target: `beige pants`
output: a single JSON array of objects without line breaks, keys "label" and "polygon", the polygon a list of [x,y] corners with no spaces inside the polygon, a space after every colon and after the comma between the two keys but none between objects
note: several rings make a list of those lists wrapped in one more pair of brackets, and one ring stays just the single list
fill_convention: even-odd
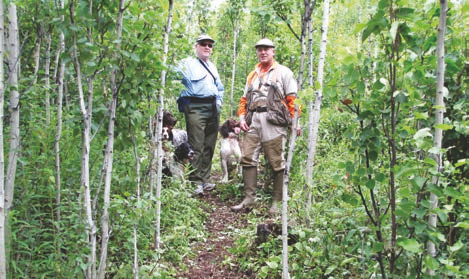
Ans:
[{"label": "beige pants", "polygon": [[274,171],[279,171],[285,169],[285,147],[287,136],[287,127],[281,127],[270,124],[266,119],[266,113],[253,112],[252,123],[248,132],[246,132],[242,146],[242,156],[240,164],[244,167],[257,166],[259,159],[259,155],[262,149],[265,157],[267,159]]}]

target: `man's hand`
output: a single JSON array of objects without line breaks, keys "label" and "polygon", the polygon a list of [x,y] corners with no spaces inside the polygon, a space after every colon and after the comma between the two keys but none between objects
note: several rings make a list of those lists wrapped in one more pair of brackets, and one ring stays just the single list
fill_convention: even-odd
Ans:
[{"label": "man's hand", "polygon": [[241,130],[245,131],[245,132],[249,131],[249,127],[245,120],[240,120],[240,126]]}]

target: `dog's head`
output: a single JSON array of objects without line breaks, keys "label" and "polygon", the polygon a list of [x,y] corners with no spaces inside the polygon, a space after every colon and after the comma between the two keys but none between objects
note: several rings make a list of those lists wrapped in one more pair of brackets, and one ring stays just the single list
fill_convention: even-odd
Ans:
[{"label": "dog's head", "polygon": [[163,114],[163,127],[174,127],[176,125],[177,121],[177,119],[168,111],[164,111]]},{"label": "dog's head", "polygon": [[185,163],[193,160],[195,153],[192,149],[188,142],[184,142],[177,146],[174,152],[175,160],[179,162],[183,162]]},{"label": "dog's head", "polygon": [[228,138],[230,135],[230,133],[239,134],[241,130],[240,127],[240,122],[233,119],[229,119],[224,122],[224,124],[220,127],[219,131],[223,138]]},{"label": "dog's head", "polygon": [[167,140],[172,142],[173,140],[173,135],[172,131],[173,127],[172,126],[162,127],[162,137],[163,141]]}]

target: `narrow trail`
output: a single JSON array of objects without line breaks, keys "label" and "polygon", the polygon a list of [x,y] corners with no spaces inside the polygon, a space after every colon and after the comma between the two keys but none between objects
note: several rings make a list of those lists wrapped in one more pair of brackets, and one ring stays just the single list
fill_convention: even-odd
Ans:
[{"label": "narrow trail", "polygon": [[240,271],[235,267],[223,263],[227,258],[232,257],[231,263],[235,262],[234,257],[228,250],[233,246],[237,230],[248,226],[247,221],[243,214],[230,212],[230,207],[236,202],[224,201],[220,199],[216,189],[211,192],[205,192],[203,196],[198,197],[205,205],[205,210],[210,213],[205,225],[207,233],[207,237],[205,242],[199,242],[193,246],[193,250],[196,255],[195,258],[185,259],[185,264],[189,269],[177,278],[204,279],[222,279],[255,278],[254,274]]}]

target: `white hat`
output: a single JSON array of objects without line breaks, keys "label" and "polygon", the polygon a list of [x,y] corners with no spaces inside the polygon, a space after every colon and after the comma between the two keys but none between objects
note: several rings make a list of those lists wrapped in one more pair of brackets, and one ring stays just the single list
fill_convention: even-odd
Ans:
[{"label": "white hat", "polygon": [[257,48],[259,46],[264,46],[271,47],[275,48],[274,43],[270,40],[265,38],[260,40],[256,43],[255,47]]},{"label": "white hat", "polygon": [[215,42],[214,39],[212,39],[209,35],[203,34],[199,36],[196,41],[197,43],[201,41],[207,40],[212,41],[213,44]]}]

